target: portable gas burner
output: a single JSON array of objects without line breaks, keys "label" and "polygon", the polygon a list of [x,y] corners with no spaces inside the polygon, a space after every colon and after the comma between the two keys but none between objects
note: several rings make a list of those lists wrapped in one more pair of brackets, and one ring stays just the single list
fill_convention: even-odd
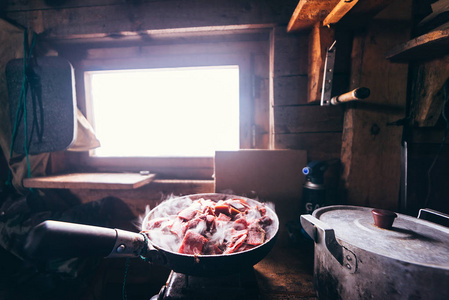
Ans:
[{"label": "portable gas burner", "polygon": [[159,293],[151,298],[151,300],[167,300],[190,299],[200,300],[207,299],[215,299],[219,300],[224,299],[243,299],[254,300],[259,299],[259,290],[254,270],[252,267],[238,273],[224,276],[214,277],[202,277],[187,275],[171,271],[168,279],[166,285],[164,285]]},{"label": "portable gas burner", "polygon": [[[194,255],[168,250],[158,245],[161,237],[151,237],[146,234],[111,228],[48,220],[34,227],[28,236],[24,251],[29,258],[40,259],[59,258],[62,254],[66,257],[93,256],[110,258],[119,257],[140,257],[153,264],[164,266],[173,271],[159,294],[151,298],[158,299],[257,299],[259,294],[255,271],[252,267],[264,258],[274,246],[279,228],[279,220],[273,209],[253,199],[233,195],[212,193],[185,196],[165,201],[154,208],[146,215],[142,224],[142,232],[148,232],[149,220],[157,219],[156,216],[167,216],[167,209],[171,211],[168,216],[176,215],[179,210],[179,203],[192,203],[197,200],[208,199],[216,203],[220,201],[236,201],[245,207],[254,212],[256,216],[263,214],[260,218],[253,220],[265,228],[265,233],[256,235],[251,247],[243,251],[238,251],[234,248],[230,249],[229,255]],[[197,243],[196,239],[191,237],[187,244]],[[229,214],[232,209],[230,205],[224,205],[225,211],[229,207]],[[241,235],[239,244],[241,246],[245,237]],[[200,239],[202,246],[206,242]]]}]

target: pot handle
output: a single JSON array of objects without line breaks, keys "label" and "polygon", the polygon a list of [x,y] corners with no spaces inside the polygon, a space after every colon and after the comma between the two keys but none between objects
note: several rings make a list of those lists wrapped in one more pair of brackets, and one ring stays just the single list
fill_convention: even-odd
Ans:
[{"label": "pot handle", "polygon": [[316,244],[324,244],[326,248],[339,263],[343,266],[351,273],[355,273],[357,268],[357,260],[355,254],[344,246],[340,245],[336,239],[334,230],[329,226],[325,223],[311,215],[301,215],[300,218],[301,224],[306,233],[314,240]]},{"label": "pot handle", "polygon": [[24,251],[27,256],[32,259],[66,258],[86,256],[117,257],[129,256],[137,256],[146,251],[145,238],[142,234],[116,229],[49,220],[47,220],[34,227],[28,236],[25,244]]},{"label": "pot handle", "polygon": [[122,230],[118,229],[113,229],[116,231],[117,235],[114,246],[109,255],[105,258],[110,258],[128,256],[138,256],[142,259],[147,262],[156,264],[161,265],[166,265],[167,260],[164,254],[153,246],[145,233],[136,233]]}]

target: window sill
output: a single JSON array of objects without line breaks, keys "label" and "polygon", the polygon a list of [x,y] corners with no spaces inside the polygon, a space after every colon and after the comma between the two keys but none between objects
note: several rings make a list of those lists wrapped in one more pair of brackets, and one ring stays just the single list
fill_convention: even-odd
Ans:
[{"label": "window sill", "polygon": [[48,188],[55,189],[106,189],[111,190],[134,189],[141,187],[148,184],[154,180],[156,174],[147,174],[143,175],[138,173],[72,173],[74,174],[69,174],[29,178],[24,179],[23,182],[24,187],[29,188],[39,188],[44,189]]}]

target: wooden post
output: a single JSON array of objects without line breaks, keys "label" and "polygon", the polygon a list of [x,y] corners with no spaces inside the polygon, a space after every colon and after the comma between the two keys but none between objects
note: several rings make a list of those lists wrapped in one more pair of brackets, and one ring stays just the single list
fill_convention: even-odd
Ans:
[{"label": "wooden post", "polygon": [[310,33],[309,38],[309,48],[308,59],[309,63],[308,68],[308,102],[320,101],[321,97],[322,81],[323,80],[324,66],[326,55],[327,48],[330,47],[334,40],[334,30],[326,27],[322,27],[320,23],[316,23]]},{"label": "wooden post", "polygon": [[405,111],[408,68],[407,64],[398,64],[392,63],[385,59],[384,54],[387,50],[408,39],[410,26],[409,19],[411,15],[411,5],[409,1],[403,1],[390,6],[370,22],[365,31],[356,32],[353,44],[351,78],[350,89],[362,86],[370,88],[372,94],[369,98],[358,103],[351,103],[346,107],[342,140],[342,147],[341,158],[344,169],[342,179],[346,193],[345,203],[349,204],[396,210],[398,207],[401,166],[400,162],[402,127],[386,125],[405,117]]}]

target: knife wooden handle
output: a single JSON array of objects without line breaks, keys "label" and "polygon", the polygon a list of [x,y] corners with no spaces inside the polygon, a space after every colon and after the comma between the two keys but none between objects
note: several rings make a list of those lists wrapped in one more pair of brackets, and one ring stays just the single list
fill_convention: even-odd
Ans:
[{"label": "knife wooden handle", "polygon": [[344,94],[334,97],[330,100],[332,105],[336,105],[340,103],[348,102],[367,98],[370,94],[370,89],[365,87],[361,87],[353,90]]}]

